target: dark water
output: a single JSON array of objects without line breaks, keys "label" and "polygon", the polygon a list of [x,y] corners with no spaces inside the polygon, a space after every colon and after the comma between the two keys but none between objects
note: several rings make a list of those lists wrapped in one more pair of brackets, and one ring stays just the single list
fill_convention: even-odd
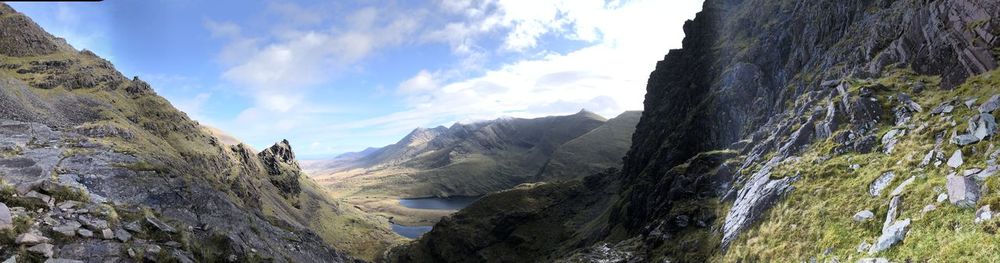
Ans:
[{"label": "dark water", "polygon": [[[425,198],[403,199],[399,199],[400,205],[409,208],[416,209],[439,210],[459,210],[469,205],[478,199],[478,195],[473,197],[459,197],[437,198]],[[402,236],[412,239],[418,238],[432,229],[432,226],[405,226],[392,223],[391,227],[394,232]]]},{"label": "dark water", "polygon": [[436,198],[426,198],[404,199],[400,199],[399,202],[402,206],[415,209],[445,210],[459,210],[467,206],[475,201],[480,197],[474,196],[472,197],[458,197]]},{"label": "dark water", "polygon": [[407,238],[416,239],[428,232],[432,229],[432,226],[404,226],[396,224],[391,224],[392,230],[396,233]]}]

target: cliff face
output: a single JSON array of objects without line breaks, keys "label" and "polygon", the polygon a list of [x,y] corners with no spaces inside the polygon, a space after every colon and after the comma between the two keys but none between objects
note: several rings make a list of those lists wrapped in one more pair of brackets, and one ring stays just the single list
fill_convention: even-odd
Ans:
[{"label": "cliff face", "polygon": [[172,106],[139,78],[126,78],[109,62],[88,51],[75,50],[5,4],[0,4],[0,135],[0,204],[0,258],[15,255],[30,262],[53,258],[93,261],[228,261],[329,262],[354,261],[352,257],[330,246],[351,250],[357,256],[371,258],[395,238],[380,220],[333,201],[315,184],[302,176],[289,143],[285,140],[259,153],[242,144],[226,146],[185,114]]},{"label": "cliff face", "polygon": [[[470,251],[532,251],[536,254],[509,254],[521,261],[569,260],[650,261],[664,260],[698,262],[715,260],[806,261],[810,257],[854,259],[867,255],[854,252],[857,243],[879,243],[870,255],[876,255],[899,240],[895,233],[907,233],[902,215],[920,214],[919,204],[882,210],[881,194],[865,199],[849,197],[885,171],[905,172],[917,171],[929,178],[942,178],[955,168],[925,168],[914,163],[931,148],[931,163],[955,146],[941,145],[950,133],[959,147],[969,143],[963,133],[985,127],[979,139],[988,137],[992,118],[984,115],[956,128],[953,119],[964,118],[967,113],[939,116],[970,98],[970,110],[1000,90],[994,76],[1000,51],[1000,5],[995,1],[815,1],[707,0],[697,18],[684,24],[683,49],[670,51],[650,75],[644,109],[621,172],[607,178],[621,187],[589,191],[585,196],[614,192],[602,215],[578,228],[564,224],[558,242],[528,234],[509,235],[489,243],[457,242],[447,231],[484,222],[511,222],[504,226],[491,226],[494,234],[533,228],[552,217],[568,220],[574,217],[551,212],[563,208],[580,206],[572,201],[554,202],[541,209],[523,211],[515,218],[505,214],[475,217],[464,210],[436,228],[421,241],[398,250],[396,261],[467,261],[450,253],[455,246]],[[910,179],[913,201],[929,199],[944,187],[940,179]],[[850,215],[867,207],[887,218],[885,226],[874,232],[865,224],[851,224]],[[936,252],[903,248],[908,258],[933,259]],[[499,193],[484,200],[513,198],[510,193]],[[993,151],[980,144],[972,152]],[[926,226],[925,231],[937,233],[935,226]],[[925,110],[939,104],[933,115]],[[933,241],[911,241],[934,246]],[[858,234],[878,237],[857,239]],[[892,196],[905,192],[906,184]],[[579,211],[592,211],[600,208],[588,207]]]}]

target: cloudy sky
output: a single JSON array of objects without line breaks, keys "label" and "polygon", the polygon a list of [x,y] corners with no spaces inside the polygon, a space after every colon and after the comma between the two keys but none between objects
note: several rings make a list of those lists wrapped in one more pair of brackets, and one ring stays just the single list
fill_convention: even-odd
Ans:
[{"label": "cloudy sky", "polygon": [[48,31],[62,37],[79,49],[88,49],[112,61],[126,76],[138,76],[152,84],[158,93],[199,122],[225,130],[259,149],[287,137],[301,158],[314,159],[393,143],[414,128],[491,119],[504,116],[525,117],[571,114],[585,108],[610,118],[627,110],[641,110],[647,75],[668,50],[680,47],[683,21],[693,18],[701,6],[701,0],[528,0],[322,1],[314,0],[280,1],[110,0],[98,3],[10,3],[16,9],[28,15]]}]

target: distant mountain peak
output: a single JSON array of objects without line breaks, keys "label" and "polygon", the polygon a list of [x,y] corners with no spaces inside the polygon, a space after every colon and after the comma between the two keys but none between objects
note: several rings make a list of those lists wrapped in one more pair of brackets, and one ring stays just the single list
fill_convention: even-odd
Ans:
[{"label": "distant mountain peak", "polygon": [[63,39],[53,36],[45,31],[38,25],[29,18],[23,14],[19,13],[6,4],[0,2],[0,54],[15,57],[21,57],[54,54],[52,53],[73,49]]}]

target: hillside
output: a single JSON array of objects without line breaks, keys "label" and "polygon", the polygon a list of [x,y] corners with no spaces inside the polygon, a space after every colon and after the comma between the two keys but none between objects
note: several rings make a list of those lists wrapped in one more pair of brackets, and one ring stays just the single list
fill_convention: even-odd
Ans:
[{"label": "hillside", "polygon": [[546,167],[568,165],[584,171],[600,170],[620,165],[621,159],[627,149],[629,137],[638,119],[638,112],[629,112],[609,121],[589,111],[582,111],[577,114],[530,119],[505,118],[469,124],[456,124],[450,127],[418,128],[394,144],[360,153],[345,154],[342,158],[311,163],[305,168],[312,178],[329,187],[335,195],[367,211],[393,218],[393,222],[411,225],[431,225],[450,211],[431,211],[405,208],[399,205],[397,198],[464,196],[476,196],[513,187],[521,183],[545,180],[560,180],[577,178],[570,174],[544,172]]},{"label": "hillside", "polygon": [[1000,20],[1000,5],[994,1],[742,1],[708,0],[695,19],[686,23],[683,49],[670,51],[649,76],[644,110],[621,171],[607,171],[576,181],[534,185],[489,195],[440,223],[420,240],[394,250],[388,259],[395,262],[596,262],[998,262],[995,210],[997,206],[996,179],[995,119],[1000,91]]},{"label": "hillside", "polygon": [[126,78],[109,62],[88,51],[77,51],[5,4],[0,4],[0,134],[0,179],[0,259],[16,255],[18,262],[33,262],[51,258],[83,260],[90,262],[145,260],[178,262],[245,261],[304,262],[348,262],[360,258],[372,258],[399,238],[384,227],[384,219],[369,216],[336,201],[300,171],[289,141],[283,141],[259,152],[231,139],[214,137],[207,129],[173,107],[140,78]]}]

